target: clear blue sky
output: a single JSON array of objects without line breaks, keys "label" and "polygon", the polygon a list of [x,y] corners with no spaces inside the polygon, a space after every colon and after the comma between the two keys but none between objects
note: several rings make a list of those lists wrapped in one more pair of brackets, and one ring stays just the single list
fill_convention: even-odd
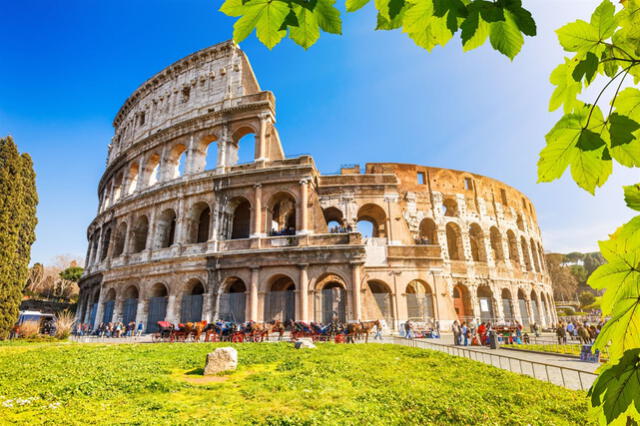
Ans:
[{"label": "clear blue sky", "polygon": [[[544,135],[559,116],[546,110],[551,88],[547,75],[563,56],[552,31],[568,21],[588,17],[596,2],[589,0],[524,0],[538,21],[539,37],[527,39],[523,50],[513,63],[486,47],[464,54],[457,40],[428,54],[399,32],[373,32],[375,17],[371,4],[362,12],[346,16],[342,37],[326,35],[307,52],[287,40],[270,52],[252,37],[242,43],[263,88],[276,93],[278,128],[287,154],[310,153],[323,173],[337,170],[341,164],[383,161],[404,162],[467,170],[500,179],[529,195],[537,207],[546,250],[595,250],[596,242],[629,216],[623,204],[620,183],[635,183],[637,176],[624,169],[594,198],[577,188],[566,178],[553,184],[535,184],[537,154],[544,144]],[[66,0],[61,2],[23,0],[4,3],[0,41],[0,135],[13,134],[21,150],[34,156],[40,200],[37,240],[33,248],[32,261],[48,262],[57,254],[85,255],[86,228],[97,211],[97,184],[104,167],[113,116],[130,93],[147,78],[187,54],[231,37],[233,20],[217,12],[220,1],[206,0]]]}]

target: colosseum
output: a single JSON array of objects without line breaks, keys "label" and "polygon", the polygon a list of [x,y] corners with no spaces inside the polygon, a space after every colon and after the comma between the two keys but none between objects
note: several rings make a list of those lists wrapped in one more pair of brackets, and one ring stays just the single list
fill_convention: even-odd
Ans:
[{"label": "colosseum", "polygon": [[[276,128],[274,94],[261,89],[245,54],[232,42],[225,42],[187,56],[147,80],[124,102],[113,123],[116,132],[109,146],[106,168],[98,186],[99,209],[88,229],[88,248],[76,319],[95,325],[115,320],[143,322],[151,333],[160,319],[176,323],[200,320],[265,321],[290,319],[325,322],[337,317],[343,322],[382,319],[390,331],[409,319],[446,328],[456,319],[474,318],[496,322],[522,321],[546,326],[557,320],[534,207],[524,194],[496,180],[467,172],[409,164],[383,163],[343,166],[338,174],[320,175],[311,156],[286,157]],[[252,161],[238,163],[239,145],[253,150]]]}]

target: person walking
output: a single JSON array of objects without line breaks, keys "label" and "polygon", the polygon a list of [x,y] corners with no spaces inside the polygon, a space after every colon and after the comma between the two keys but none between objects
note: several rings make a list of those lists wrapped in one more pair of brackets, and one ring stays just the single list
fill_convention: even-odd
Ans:
[{"label": "person walking", "polygon": [[412,331],[413,326],[410,320],[407,320],[405,323],[405,337],[408,339],[412,339],[413,337],[413,329]]},{"label": "person walking", "polygon": [[141,320],[138,324],[137,328],[136,337],[140,337],[141,336],[143,332],[144,326],[142,321]]},{"label": "person walking", "polygon": [[464,346],[468,346],[468,341],[470,333],[470,331],[466,323],[467,322],[463,322],[461,327],[460,329],[463,340],[463,342]]},{"label": "person walking", "polygon": [[378,340],[382,341],[383,340],[382,333],[382,328],[381,324],[377,323],[375,325],[375,329],[374,340]]},{"label": "person walking", "polygon": [[452,325],[452,330],[454,338],[454,345],[459,345],[460,343],[460,334],[461,332],[459,324],[457,320],[454,320],[453,324]]}]

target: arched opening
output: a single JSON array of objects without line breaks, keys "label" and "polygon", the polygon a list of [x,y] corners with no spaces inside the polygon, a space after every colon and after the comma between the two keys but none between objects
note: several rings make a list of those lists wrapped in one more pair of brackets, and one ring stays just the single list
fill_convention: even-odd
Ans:
[{"label": "arched opening", "polygon": [[444,216],[453,217],[457,217],[458,215],[458,206],[456,200],[452,198],[448,198],[443,201],[443,204]]},{"label": "arched opening", "polygon": [[473,261],[478,262],[486,262],[487,260],[485,245],[484,234],[482,230],[478,224],[474,223],[470,225],[469,232],[470,245],[472,257]]},{"label": "arched opening", "polygon": [[159,181],[160,176],[160,157],[157,153],[153,153],[148,159],[145,165],[146,183],[145,181],[146,186],[151,186],[155,184]]},{"label": "arched opening", "polygon": [[418,244],[422,244],[433,245],[438,244],[437,231],[437,227],[433,219],[429,218],[426,218],[421,221],[419,228],[419,235]]},{"label": "arched opening", "polygon": [[541,319],[539,307],[539,302],[537,294],[532,290],[530,295],[531,311],[532,309],[533,318],[534,322],[539,325],[541,324]]},{"label": "arched opening", "polygon": [[235,160],[230,165],[251,163],[251,162],[255,161],[255,147],[257,135],[256,136],[251,128],[244,128],[235,133],[233,140],[235,145],[231,149],[236,151],[235,156]]},{"label": "arched opening", "polygon": [[146,249],[146,245],[148,234],[148,229],[149,225],[147,217],[143,215],[138,218],[135,225],[133,232],[133,253],[137,253],[142,251]]},{"label": "arched opening", "polygon": [[119,200],[121,198],[123,190],[123,174],[119,173],[114,180],[113,195],[115,201]]},{"label": "arched opening", "polygon": [[502,305],[503,309],[503,313],[505,321],[509,322],[513,322],[515,319],[514,312],[512,304],[512,299],[511,292],[507,289],[503,289],[501,293]]},{"label": "arched opening", "polygon": [[523,326],[528,327],[530,323],[526,297],[523,291],[520,289],[518,292],[518,303],[521,317],[521,321]]},{"label": "arched opening", "polygon": [[209,240],[210,234],[210,223],[211,219],[210,214],[210,209],[209,205],[203,202],[199,202],[194,205],[191,210],[190,219],[191,225],[189,243],[203,243]]},{"label": "arched opening", "polygon": [[168,291],[166,286],[162,283],[157,283],[152,286],[148,303],[148,313],[146,331],[148,333],[158,332],[159,328],[157,322],[165,320],[168,300]]},{"label": "arched opening", "polygon": [[102,261],[106,259],[108,255],[109,246],[111,241],[111,227],[107,227],[103,232],[104,232],[102,240],[101,259],[100,257],[101,261]]},{"label": "arched opening", "polygon": [[[362,236],[366,238],[387,238],[387,219],[386,214],[383,208],[375,204],[364,204],[359,210],[357,216],[357,227],[359,232],[361,232]],[[369,230],[369,226],[365,224],[370,223],[370,232]]]},{"label": "arched opening", "polygon": [[110,289],[107,293],[103,305],[103,317],[102,322],[106,324],[113,321],[113,315],[115,304],[116,294],[114,289]]},{"label": "arched opening", "polygon": [[521,244],[522,252],[526,269],[527,271],[531,271],[532,269],[531,261],[529,253],[528,245],[525,238],[521,236]]},{"label": "arched opening", "polygon": [[503,261],[504,259],[502,240],[501,234],[495,226],[490,228],[490,241],[493,257],[495,261]]},{"label": "arched opening", "polygon": [[457,317],[460,322],[470,320],[473,316],[473,312],[471,308],[470,294],[468,289],[465,285],[461,284],[456,284],[453,289],[453,293],[454,309],[456,313]]},{"label": "arched opening", "polygon": [[287,193],[282,192],[274,195],[270,200],[268,210],[268,217],[269,235],[273,236],[288,235],[295,235],[296,229],[296,202],[293,196]]},{"label": "arched opening", "polygon": [[517,245],[517,240],[515,235],[512,230],[508,230],[507,235],[509,251],[509,257],[513,265],[515,266],[520,264]]},{"label": "arched opening", "polygon": [[333,274],[325,274],[316,281],[315,288],[316,289],[314,302],[315,306],[315,320],[322,323],[327,324],[335,320],[342,322],[346,322],[346,306],[347,300],[346,285],[344,281],[340,276]]},{"label": "arched opening", "polygon": [[220,296],[219,311],[219,316],[221,320],[240,323],[245,321],[246,303],[246,296],[247,288],[244,282],[238,278],[234,277],[227,280],[224,291]]},{"label": "arched opening", "polygon": [[394,317],[394,313],[392,305],[392,295],[389,287],[385,282],[374,280],[372,280],[367,282],[369,291],[373,300],[373,301],[367,304],[370,308],[369,319],[374,320],[384,319],[387,324],[392,327],[395,327]]},{"label": "arched opening", "polygon": [[186,146],[182,144],[178,144],[170,149],[166,162],[167,174],[168,179],[174,179],[184,175],[187,161],[187,153]]},{"label": "arched opening", "polygon": [[344,217],[342,211],[335,207],[330,207],[323,210],[324,217],[327,224],[328,231],[332,233],[347,232],[346,226],[345,228],[344,223]]},{"label": "arched opening", "polygon": [[407,320],[422,322],[426,322],[435,318],[433,306],[433,295],[430,286],[422,281],[414,280],[407,285],[406,291],[407,313]]},{"label": "arched opening", "polygon": [[269,291],[265,298],[264,318],[265,322],[279,320],[284,322],[290,320],[295,320],[295,284],[292,279],[287,276],[281,275],[271,278],[271,283],[269,287]]},{"label": "arched opening", "polygon": [[449,258],[449,260],[464,260],[464,254],[463,250],[461,234],[459,226],[453,222],[449,222],[446,226],[446,233]]},{"label": "arched opening", "polygon": [[129,195],[133,193],[137,189],[139,176],[139,165],[136,161],[136,163],[132,163],[129,169],[127,177],[127,183],[126,194]]},{"label": "arched opening", "polygon": [[487,285],[483,285],[478,287],[477,294],[480,312],[480,317],[483,322],[493,322],[495,317],[494,312],[493,299],[493,295],[491,290]]},{"label": "arched opening", "polygon": [[533,260],[533,265],[535,269],[536,272],[541,272],[539,259],[536,247],[536,244],[532,238],[530,240],[530,244],[531,252]]},{"label": "arched opening", "polygon": [[123,222],[118,225],[116,232],[114,243],[114,257],[118,257],[122,255],[124,251],[126,239],[127,229],[127,224]]},{"label": "arched opening", "polygon": [[218,165],[218,146],[217,141],[214,140],[205,145],[204,150],[204,163],[201,170],[215,170]]},{"label": "arched opening", "polygon": [[137,287],[132,285],[125,290],[122,308],[122,322],[126,325],[132,322],[136,321],[137,310],[139,294]]},{"label": "arched opening", "polygon": [[94,291],[91,301],[90,308],[89,306],[90,312],[89,319],[89,323],[92,329],[94,328],[96,324],[97,310],[99,304],[99,300],[100,290],[99,288]]},{"label": "arched opening", "polygon": [[249,238],[251,227],[251,205],[247,199],[239,197],[229,203],[228,213],[226,218],[227,222],[230,226],[226,236],[231,239],[236,239]]},{"label": "arched opening", "polygon": [[524,231],[524,224],[522,216],[519,214],[517,215],[517,219],[516,221],[517,227],[520,231]]},{"label": "arched opening", "polygon": [[204,296],[205,291],[204,286],[198,279],[193,279],[188,282],[185,292],[182,297],[181,310],[181,323],[198,322],[202,320],[202,315]]},{"label": "arched opening", "polygon": [[176,212],[172,209],[166,209],[159,215],[158,219],[156,235],[156,248],[166,248],[171,246],[175,243],[176,221]]}]

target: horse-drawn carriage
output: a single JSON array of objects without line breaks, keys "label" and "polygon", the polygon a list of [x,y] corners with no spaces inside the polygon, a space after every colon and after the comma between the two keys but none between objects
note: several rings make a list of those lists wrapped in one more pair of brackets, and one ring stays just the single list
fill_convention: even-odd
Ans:
[{"label": "horse-drawn carriage", "polygon": [[197,342],[200,338],[204,330],[207,325],[207,321],[194,322],[196,323],[190,322],[185,324],[181,323],[176,326],[166,321],[158,321],[157,324],[160,330],[152,335],[152,342],[185,342],[190,339]]}]

